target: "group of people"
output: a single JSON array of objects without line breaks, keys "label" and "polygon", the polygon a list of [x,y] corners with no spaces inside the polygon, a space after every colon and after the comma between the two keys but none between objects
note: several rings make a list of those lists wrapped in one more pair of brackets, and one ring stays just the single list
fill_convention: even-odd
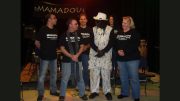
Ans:
[{"label": "group of people", "polygon": [[[120,99],[130,96],[129,88],[132,87],[132,96],[135,101],[140,101],[140,86],[138,72],[139,62],[140,56],[138,48],[140,39],[139,33],[135,30],[135,26],[132,17],[128,16],[122,17],[122,29],[116,29],[113,25],[114,21],[113,16],[109,16],[109,26],[106,13],[98,12],[98,14],[92,18],[95,20],[95,27],[91,28],[87,26],[88,19],[85,13],[79,14],[79,26],[77,18],[69,18],[66,24],[68,27],[67,31],[59,35],[55,26],[57,22],[56,14],[46,14],[45,19],[46,24],[40,29],[38,33],[35,41],[35,45],[40,51],[39,58],[40,56],[40,67],[37,91],[38,89],[38,96],[37,100],[42,101],[44,94],[44,81],[47,70],[49,66],[50,74],[50,94],[55,96],[59,96],[59,101],[64,101],[65,99],[67,86],[71,75],[73,75],[77,88],[78,86],[79,95],[82,100],[94,99],[95,97],[99,96],[99,92],[100,80],[102,77],[102,86],[103,92],[107,100],[112,100],[111,89],[111,84],[110,79],[113,65],[116,63],[120,72],[119,74],[121,83],[121,94],[117,96],[119,100]],[[58,93],[57,88],[56,82],[57,78],[57,57],[56,50],[58,47],[61,51],[62,55],[61,66],[61,73],[60,93]],[[85,93],[85,89],[90,89],[90,94],[88,97]],[[112,57],[116,57],[113,60]]]}]

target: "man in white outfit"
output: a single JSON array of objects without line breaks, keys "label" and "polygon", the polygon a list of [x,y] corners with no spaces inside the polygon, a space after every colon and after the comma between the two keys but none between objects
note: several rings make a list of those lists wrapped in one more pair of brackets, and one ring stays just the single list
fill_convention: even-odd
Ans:
[{"label": "man in white outfit", "polygon": [[107,23],[107,17],[105,13],[100,12],[96,15],[98,16],[93,17],[96,22],[96,26],[93,27],[93,34],[92,38],[90,51],[89,56],[89,60],[90,78],[90,85],[91,93],[89,97],[91,99],[92,99],[99,95],[99,90],[100,76],[102,77],[103,91],[107,99],[108,100],[112,100],[111,89],[110,79],[110,75],[112,67],[112,60],[111,62],[112,54],[113,34],[112,27],[108,26]]}]

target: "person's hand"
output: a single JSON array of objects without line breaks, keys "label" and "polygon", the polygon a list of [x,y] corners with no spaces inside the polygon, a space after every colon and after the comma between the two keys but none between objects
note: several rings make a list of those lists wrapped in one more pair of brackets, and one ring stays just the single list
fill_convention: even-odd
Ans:
[{"label": "person's hand", "polygon": [[74,55],[71,55],[70,57],[72,61],[75,61]]},{"label": "person's hand", "polygon": [[76,62],[78,62],[78,55],[72,55],[71,59]]},{"label": "person's hand", "polygon": [[40,42],[36,40],[35,41],[35,45],[39,50],[40,48]]},{"label": "person's hand", "polygon": [[124,56],[125,55],[123,50],[118,50],[118,55],[120,56]]},{"label": "person's hand", "polygon": [[99,58],[103,56],[104,56],[105,52],[103,51],[99,51],[98,49],[98,52],[95,56]]}]

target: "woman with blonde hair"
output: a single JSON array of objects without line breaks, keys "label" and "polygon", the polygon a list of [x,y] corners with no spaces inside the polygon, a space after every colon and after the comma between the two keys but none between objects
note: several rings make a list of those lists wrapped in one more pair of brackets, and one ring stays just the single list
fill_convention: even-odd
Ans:
[{"label": "woman with blonde hair", "polygon": [[122,90],[121,88],[121,93],[122,94],[118,95],[118,99],[122,99],[122,98],[130,96],[129,95],[129,88],[131,85],[132,91],[132,96],[134,100],[135,101],[140,101],[140,87],[138,71],[139,66],[140,56],[138,48],[140,39],[140,35],[139,34],[135,29],[134,21],[133,21],[132,17],[128,16],[124,16],[123,18],[122,16],[122,31],[117,34],[115,38],[116,43],[115,46],[117,50],[118,55],[117,58],[118,64],[118,68],[120,72],[120,78]]}]

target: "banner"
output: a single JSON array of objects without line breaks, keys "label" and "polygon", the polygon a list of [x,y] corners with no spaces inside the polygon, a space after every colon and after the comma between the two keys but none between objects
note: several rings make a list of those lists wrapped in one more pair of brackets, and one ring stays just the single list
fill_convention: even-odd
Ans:
[{"label": "banner", "polygon": [[66,18],[70,16],[77,16],[79,13],[84,12],[85,12],[85,7],[83,7],[78,5],[68,4],[55,4],[47,2],[35,2],[34,5],[33,10],[34,8],[33,12],[34,11],[33,15],[36,17],[41,17],[49,13],[54,13],[58,16],[56,17]]}]

